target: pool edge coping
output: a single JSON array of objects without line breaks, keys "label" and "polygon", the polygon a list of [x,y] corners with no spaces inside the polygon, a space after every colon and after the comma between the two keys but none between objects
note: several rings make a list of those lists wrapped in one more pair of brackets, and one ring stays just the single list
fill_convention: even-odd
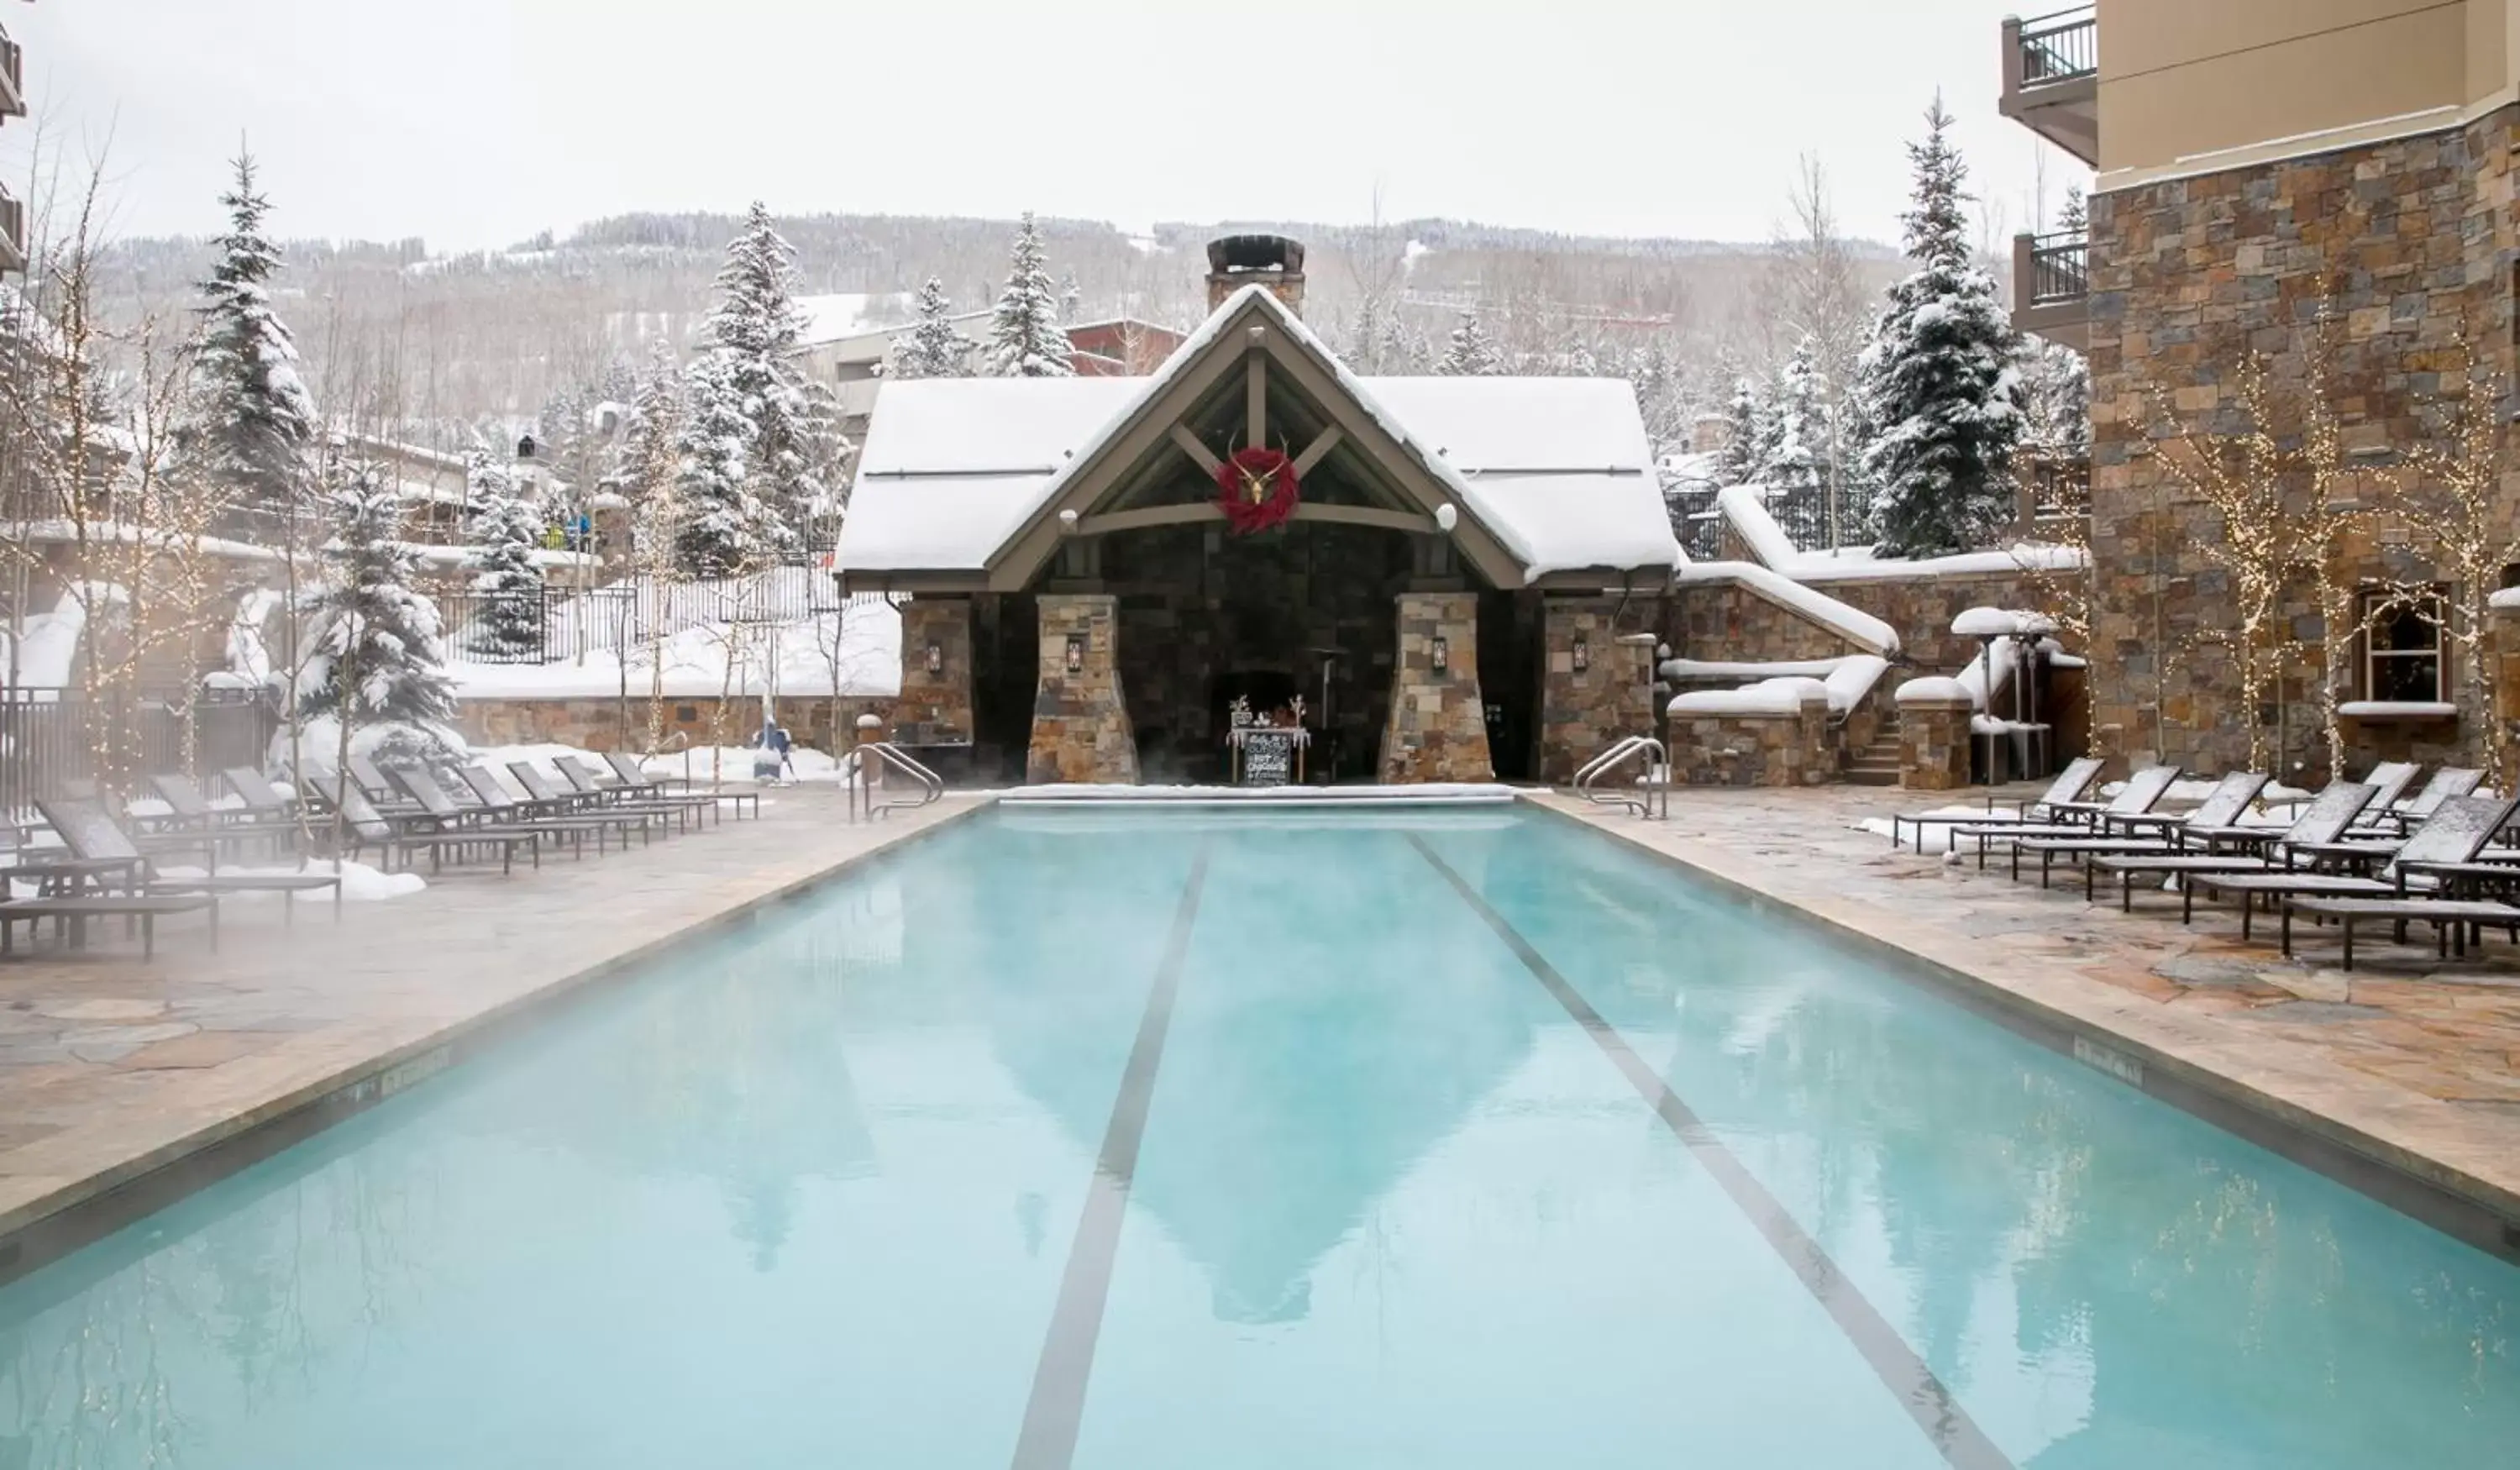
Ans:
[{"label": "pool edge coping", "polygon": [[772,910],[796,901],[861,868],[961,824],[998,804],[985,796],[916,827],[897,828],[874,845],[564,974],[417,1037],[374,1052],[83,1176],[0,1213],[0,1287],[5,1287],[151,1214],[366,1111],[596,991],[628,978],[676,950],[757,921]]},{"label": "pool edge coping", "polygon": [[[1651,833],[1611,825],[1595,813],[1573,808],[1562,791],[1528,793],[1522,804],[1678,869],[1728,894],[1789,913],[1830,935],[1890,959],[1901,980],[1919,982],[1967,1008],[2107,1077],[2272,1152],[2501,1259],[2520,1264],[2520,1189],[2489,1179],[2391,1132],[2385,1119],[2350,1120],[2283,1090],[2283,1078],[2265,1073],[2255,1080],[2172,1048],[2175,1043],[2112,1026],[2106,1017],[2118,1013],[2159,1032],[2193,1023],[2182,1018],[2146,1016],[2100,983],[2081,976],[2057,976],[2058,984],[2091,991],[2092,1015],[2067,1007],[1944,955],[1934,954],[1758,880],[1772,865],[1737,852],[1738,868],[1727,871],[1653,843]],[[2335,1072],[2354,1091],[2393,1090],[2408,1107],[2447,1108],[2451,1104],[2303,1051],[2298,1069]],[[2272,1038],[2233,1039],[2255,1045],[2293,1045]],[[1874,908],[1866,900],[1846,899],[1848,907]]]}]

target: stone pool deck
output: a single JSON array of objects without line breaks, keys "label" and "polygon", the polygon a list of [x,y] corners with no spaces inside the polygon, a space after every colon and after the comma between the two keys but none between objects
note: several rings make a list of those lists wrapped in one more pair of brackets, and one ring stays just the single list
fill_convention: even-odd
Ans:
[{"label": "stone pool deck", "polygon": [[0,1247],[0,1278],[75,1240],[38,1239],[84,1204],[112,1213],[110,1190],[328,1099],[376,1095],[446,1063],[452,1047],[505,1018],[976,808],[977,799],[961,796],[871,825],[847,825],[838,788],[792,787],[769,792],[760,816],[597,858],[547,857],[541,870],[451,872],[420,895],[349,907],[337,926],[326,905],[301,906],[293,932],[283,929],[277,900],[234,900],[223,911],[221,953],[207,954],[203,929],[188,920],[165,926],[154,964],[116,936],[88,957],[20,958],[0,964],[0,1242],[24,1231],[34,1250]]},{"label": "stone pool deck", "polygon": [[2085,903],[2078,872],[2060,873],[2056,890],[2010,880],[2002,868],[1892,850],[1886,838],[1857,828],[1859,821],[1967,802],[1872,788],[1827,787],[1802,790],[1675,791],[1669,824],[1645,824],[1558,795],[1542,803],[1737,887],[1922,960],[1997,1006],[2089,1036],[2158,1074],[2477,1205],[2501,1222],[2503,1250],[2520,1241],[2520,950],[2490,934],[2481,959],[2440,962],[2429,944],[2390,945],[2384,928],[2358,936],[2356,970],[2340,970],[2334,930],[2296,933],[2296,959],[2283,959],[2263,914],[2256,941],[2242,943],[2236,910],[2200,907],[2192,928],[2181,925],[2176,895],[2138,888],[2134,914],[2121,914],[2111,892],[2099,906]]}]

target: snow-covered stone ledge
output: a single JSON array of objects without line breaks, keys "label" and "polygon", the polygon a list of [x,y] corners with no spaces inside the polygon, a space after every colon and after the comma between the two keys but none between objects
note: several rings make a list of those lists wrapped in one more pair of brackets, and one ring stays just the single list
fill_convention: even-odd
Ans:
[{"label": "snow-covered stone ledge", "polygon": [[1949,790],[1966,787],[1972,779],[1972,722],[1977,700],[1968,685],[1953,678],[1919,678],[1903,683],[1895,694],[1900,713],[1901,785],[1910,790]]},{"label": "snow-covered stone ledge", "polygon": [[1830,693],[1822,680],[1785,676],[1731,690],[1703,690],[1675,696],[1668,707],[1674,781],[1682,785],[1796,786],[1823,784],[1835,777],[1838,763],[1829,734]]}]

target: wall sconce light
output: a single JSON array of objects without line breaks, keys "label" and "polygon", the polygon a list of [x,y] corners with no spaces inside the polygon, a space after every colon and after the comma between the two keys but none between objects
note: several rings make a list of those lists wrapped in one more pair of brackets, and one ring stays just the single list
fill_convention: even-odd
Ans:
[{"label": "wall sconce light", "polygon": [[1086,648],[1086,637],[1080,634],[1071,634],[1066,637],[1065,649],[1065,669],[1068,674],[1078,674],[1082,672]]},{"label": "wall sconce light", "polygon": [[1580,674],[1588,671],[1590,666],[1589,641],[1580,634],[1573,642],[1572,650],[1572,663],[1573,671]]},{"label": "wall sconce light", "polygon": [[940,644],[932,642],[925,646],[925,671],[931,677],[941,675],[944,661],[942,648]]},{"label": "wall sconce light", "polygon": [[1438,635],[1431,640],[1431,659],[1433,671],[1439,674],[1449,672],[1449,647],[1448,641],[1444,636]]}]

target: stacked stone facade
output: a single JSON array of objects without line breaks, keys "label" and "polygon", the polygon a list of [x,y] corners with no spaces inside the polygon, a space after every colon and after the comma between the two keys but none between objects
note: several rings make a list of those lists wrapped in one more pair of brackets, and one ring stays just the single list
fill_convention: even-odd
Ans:
[{"label": "stacked stone facade", "polygon": [[[1135,782],[1140,775],[1135,742],[1116,665],[1116,600],[1108,595],[1043,595],[1037,599],[1040,627],[1038,683],[1026,776],[1029,783]],[[1072,639],[1077,653],[1076,668],[1068,666]]]},{"label": "stacked stone facade", "polygon": [[1674,714],[1669,725],[1674,780],[1681,785],[1786,787],[1824,784],[1836,779],[1841,765],[1830,729],[1825,694],[1815,685],[1794,713]]},{"label": "stacked stone facade", "polygon": [[1705,660],[1778,662],[1833,658],[1859,651],[1842,636],[1794,609],[1767,598],[1739,582],[1707,582],[1685,583],[1674,594],[1667,635],[1680,656]]},{"label": "stacked stone facade", "polygon": [[[1483,781],[1494,776],[1477,667],[1477,596],[1465,593],[1404,593],[1397,600],[1397,659],[1380,762],[1380,778],[1385,783]],[[1442,641],[1443,667],[1437,668],[1437,642]]]},{"label": "stacked stone facade", "polygon": [[1578,769],[1624,736],[1651,732],[1655,710],[1647,688],[1652,646],[1620,643],[1621,631],[1612,623],[1621,600],[1606,598],[1548,598],[1545,607],[1540,778],[1559,785],[1571,781]]},{"label": "stacked stone facade", "polygon": [[[901,693],[893,709],[895,741],[922,747],[969,743],[973,734],[973,650],[971,602],[960,598],[919,598],[902,606]],[[935,649],[935,669],[930,668],[929,649]]]},{"label": "stacked stone facade", "polygon": [[1963,690],[1942,688],[1948,680],[1917,681],[1913,693],[1904,690],[1898,695],[1901,785],[1909,790],[1958,790],[1970,784],[1972,772],[1972,720],[1974,705]]},{"label": "stacked stone facade", "polygon": [[[2317,776],[2326,763],[2323,734],[2306,667],[2316,667],[2320,622],[2307,594],[2289,599],[2280,638],[2310,646],[2260,709],[2239,709],[2239,666],[2228,644],[2234,599],[2226,574],[2203,551],[2229,534],[2216,512],[2184,491],[2159,461],[2175,421],[2222,438],[2246,429],[2235,387],[2246,356],[2264,356],[2278,415],[2298,415],[2325,355],[2329,393],[2358,473],[2347,493],[2378,507],[2382,473],[2402,468],[2419,445],[2449,449],[2445,402],[2492,379],[2509,391],[2515,259],[2511,156],[2516,110],[2505,108],[2462,128],[2118,191],[2092,200],[2091,361],[2093,380],[2093,546],[2098,572],[2092,692],[2101,748],[2217,771],[2246,762],[2253,722],[2274,736],[2281,770]],[[2490,710],[2462,707],[2455,722],[2349,721],[2350,768],[2388,754],[2473,758]],[[2384,514],[2343,553],[2353,578],[2432,580],[2420,527]],[[2507,477],[2506,517],[2520,521],[2520,485]],[[2470,701],[2453,658],[2448,683],[2463,705]]]}]

